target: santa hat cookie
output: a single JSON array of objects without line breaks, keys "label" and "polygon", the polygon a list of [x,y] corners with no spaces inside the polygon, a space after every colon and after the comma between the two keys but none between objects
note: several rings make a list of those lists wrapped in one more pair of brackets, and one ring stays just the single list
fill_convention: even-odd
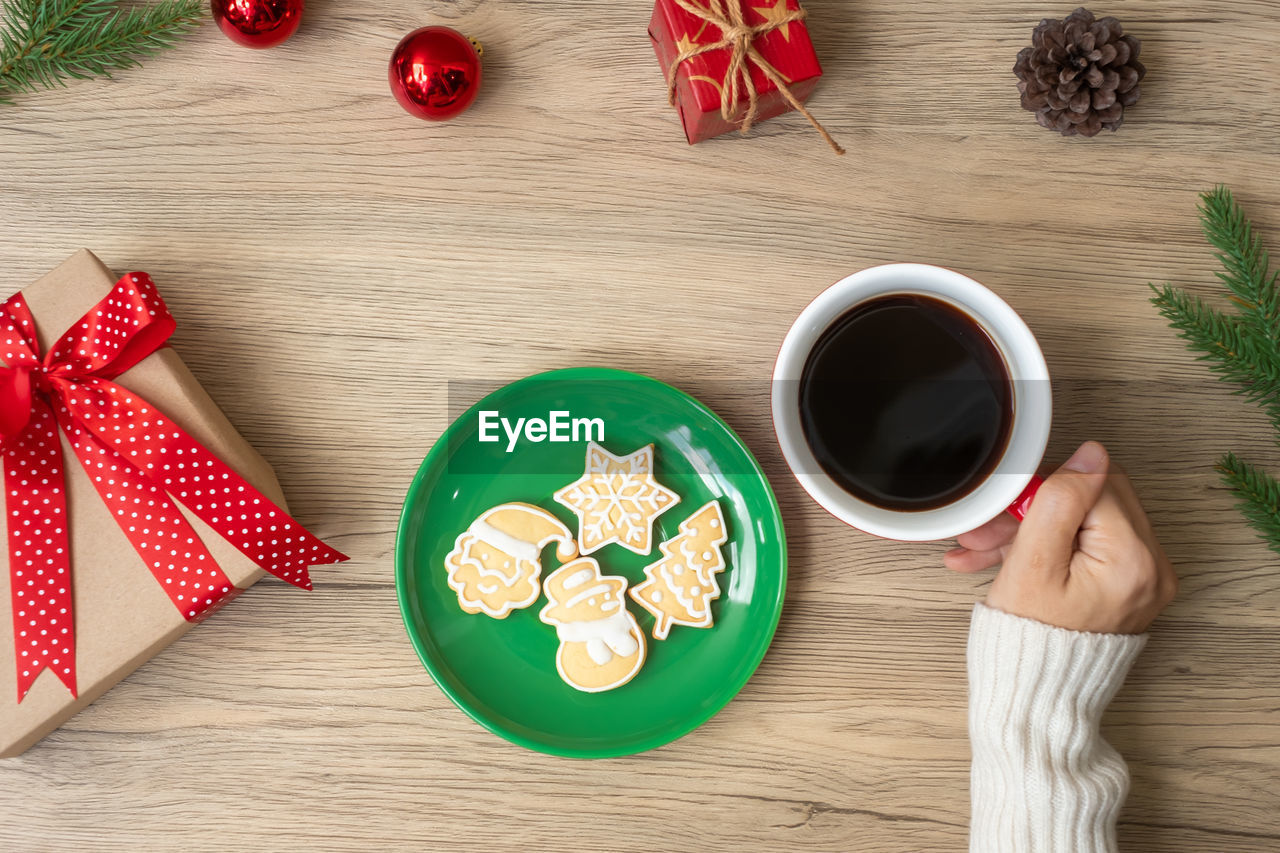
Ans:
[{"label": "santa hat cookie", "polygon": [[503,620],[512,610],[529,607],[540,595],[541,551],[548,543],[557,542],[557,558],[563,562],[576,557],[577,549],[572,532],[551,513],[533,505],[515,502],[498,505],[484,512],[456,539],[454,547],[445,558],[449,586],[457,593],[460,607],[468,613],[481,613]]}]

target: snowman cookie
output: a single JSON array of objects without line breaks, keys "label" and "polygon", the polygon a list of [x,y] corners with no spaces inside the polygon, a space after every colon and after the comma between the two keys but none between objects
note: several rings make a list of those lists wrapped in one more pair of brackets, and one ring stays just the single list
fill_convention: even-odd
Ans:
[{"label": "snowman cookie", "polygon": [[579,539],[582,555],[590,554],[612,541],[638,554],[648,554],[652,549],[652,526],[656,518],[680,502],[680,497],[654,479],[654,445],[650,444],[624,456],[616,456],[594,442],[588,442],[584,474],[579,479],[556,492],[553,499],[575,513],[579,523]]},{"label": "snowman cookie", "polygon": [[592,557],[582,557],[562,566],[545,579],[544,586],[549,603],[540,612],[540,620],[555,627],[560,643],[556,656],[557,671],[567,684],[582,692],[600,692],[616,688],[630,681],[643,666],[646,652],[645,636],[625,605],[626,579],[615,576],[602,576],[599,564]]},{"label": "snowman cookie", "polygon": [[529,504],[515,502],[498,505],[484,512],[459,536],[444,561],[449,586],[457,594],[460,607],[468,613],[481,613],[503,620],[512,610],[529,607],[540,595],[541,550],[552,541],[558,542],[557,557],[562,561],[572,559],[577,552],[572,532],[548,511]]},{"label": "snowman cookie", "polygon": [[718,501],[712,500],[681,522],[676,536],[660,544],[662,558],[644,568],[645,579],[630,590],[629,596],[655,616],[653,635],[656,639],[665,639],[674,624],[705,629],[713,624],[711,602],[722,594],[716,577],[727,565],[721,549],[728,539],[724,517]]}]

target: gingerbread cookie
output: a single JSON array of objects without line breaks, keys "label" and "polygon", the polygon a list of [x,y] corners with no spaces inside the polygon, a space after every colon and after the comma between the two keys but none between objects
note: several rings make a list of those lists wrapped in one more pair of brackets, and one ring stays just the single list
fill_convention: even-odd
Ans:
[{"label": "gingerbread cookie", "polygon": [[665,639],[674,624],[700,628],[710,627],[713,623],[710,603],[722,594],[715,576],[725,569],[726,563],[720,549],[728,539],[725,520],[718,502],[713,499],[680,523],[678,535],[659,545],[664,558],[644,568],[646,579],[631,589],[628,595],[656,617],[652,635],[657,639]]},{"label": "gingerbread cookie", "polygon": [[529,504],[515,502],[498,505],[484,512],[456,539],[454,547],[445,558],[449,586],[457,593],[460,607],[468,613],[482,613],[502,620],[513,610],[530,606],[540,595],[541,549],[554,540],[558,542],[557,557],[562,561],[572,559],[577,552],[572,532],[548,511]]},{"label": "gingerbread cookie", "polygon": [[582,557],[562,566],[546,578],[544,585],[549,603],[541,611],[540,620],[556,628],[560,643],[556,656],[556,665],[561,678],[575,689],[586,692],[601,692],[624,685],[637,674],[644,663],[646,650],[645,636],[625,605],[626,579],[614,576],[602,576],[598,561],[589,557]]},{"label": "gingerbread cookie", "polygon": [[652,526],[655,519],[680,501],[679,496],[656,481],[653,475],[654,449],[652,443],[626,456],[615,456],[596,443],[589,441],[586,454],[585,472],[581,478],[556,492],[554,499],[577,514],[579,525],[579,540],[582,554],[589,554],[614,541],[637,554],[648,554],[652,549]]}]

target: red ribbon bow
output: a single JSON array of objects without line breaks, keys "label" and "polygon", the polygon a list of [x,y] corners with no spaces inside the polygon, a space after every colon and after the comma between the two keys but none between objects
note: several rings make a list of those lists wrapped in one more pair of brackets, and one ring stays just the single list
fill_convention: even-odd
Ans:
[{"label": "red ribbon bow", "polygon": [[48,668],[76,695],[70,554],[59,426],[67,434],[73,451],[117,523],[180,613],[196,622],[238,593],[174,503],[178,501],[263,569],[301,588],[311,589],[307,566],[340,562],[348,558],[320,541],[209,451],[138,395],[111,381],[163,345],[176,324],[146,273],[134,272],[121,277],[110,294],[78,321],[40,359],[34,319],[18,293],[0,311],[0,423],[19,702],[43,669]]}]

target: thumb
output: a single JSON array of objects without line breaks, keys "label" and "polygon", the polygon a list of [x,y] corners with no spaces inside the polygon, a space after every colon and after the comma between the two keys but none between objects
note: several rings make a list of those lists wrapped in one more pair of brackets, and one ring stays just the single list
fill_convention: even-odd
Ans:
[{"label": "thumb", "polygon": [[1075,538],[1087,514],[1098,500],[1103,490],[1109,468],[1109,455],[1099,442],[1089,441],[1081,445],[1062,467],[1045,480],[1035,496],[1016,537],[1015,548],[1035,557],[1029,560],[1018,560],[1023,565],[1066,569],[1074,548]]}]

